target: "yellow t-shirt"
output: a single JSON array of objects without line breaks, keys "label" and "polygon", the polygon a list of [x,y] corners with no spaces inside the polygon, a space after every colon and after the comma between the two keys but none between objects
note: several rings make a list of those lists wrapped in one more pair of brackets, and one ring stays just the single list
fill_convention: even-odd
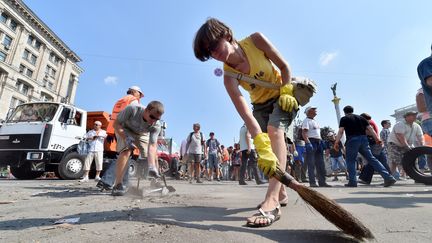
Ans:
[{"label": "yellow t-shirt", "polygon": [[[275,68],[270,60],[265,56],[263,51],[259,50],[252,41],[251,37],[248,37],[238,42],[241,48],[242,48],[248,60],[250,67],[250,73],[246,74],[257,79],[264,81],[273,83],[278,85],[282,85],[282,79],[280,74]],[[239,83],[245,90],[249,92],[252,103],[256,104],[260,104],[265,102],[270,99],[275,98],[279,96],[279,90],[272,89],[266,88],[240,80]],[[225,64],[224,65],[224,70],[233,72],[238,73],[242,73]]]}]

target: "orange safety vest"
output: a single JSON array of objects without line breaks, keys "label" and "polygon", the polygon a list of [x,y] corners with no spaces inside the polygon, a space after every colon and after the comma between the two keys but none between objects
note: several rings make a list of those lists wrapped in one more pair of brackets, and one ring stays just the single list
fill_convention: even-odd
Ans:
[{"label": "orange safety vest", "polygon": [[114,135],[114,122],[116,119],[119,113],[123,110],[131,103],[136,100],[138,100],[139,103],[139,99],[132,95],[128,94],[117,101],[114,106],[111,114],[111,118],[108,124],[107,130],[107,134],[110,135]]}]

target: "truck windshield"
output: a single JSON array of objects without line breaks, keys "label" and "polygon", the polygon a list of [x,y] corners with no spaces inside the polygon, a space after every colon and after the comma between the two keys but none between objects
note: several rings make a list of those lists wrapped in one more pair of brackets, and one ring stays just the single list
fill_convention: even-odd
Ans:
[{"label": "truck windshield", "polygon": [[58,104],[42,103],[34,103],[30,104],[24,104],[16,107],[12,114],[8,119],[7,122],[24,122],[39,121],[43,121],[47,122],[52,120],[58,108]]}]

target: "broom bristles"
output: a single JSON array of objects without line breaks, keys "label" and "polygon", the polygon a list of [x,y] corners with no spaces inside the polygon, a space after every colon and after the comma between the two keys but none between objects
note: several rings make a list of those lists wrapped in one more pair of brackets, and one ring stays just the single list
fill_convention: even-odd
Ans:
[{"label": "broom bristles", "polygon": [[[328,198],[322,194],[308,187],[301,185],[296,191],[303,200],[310,205],[329,221],[344,232],[355,237],[355,238],[360,239],[366,238],[367,239],[373,239],[374,237],[371,231],[349,212],[343,208],[333,200]],[[292,177],[278,168],[275,177],[276,178],[287,186],[292,179]]]}]

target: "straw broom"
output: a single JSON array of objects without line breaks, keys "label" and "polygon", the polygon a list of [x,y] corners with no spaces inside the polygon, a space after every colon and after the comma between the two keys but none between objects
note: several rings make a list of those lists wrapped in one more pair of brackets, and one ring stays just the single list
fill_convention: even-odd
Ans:
[{"label": "straw broom", "polygon": [[[322,194],[306,186],[300,185],[296,190],[300,197],[310,205],[329,221],[332,223],[344,232],[358,239],[374,239],[372,232],[350,213],[339,205],[333,200],[328,198]],[[289,187],[291,181],[295,180],[292,176],[287,173],[283,171],[278,167],[274,176],[278,180],[285,185]]]}]

